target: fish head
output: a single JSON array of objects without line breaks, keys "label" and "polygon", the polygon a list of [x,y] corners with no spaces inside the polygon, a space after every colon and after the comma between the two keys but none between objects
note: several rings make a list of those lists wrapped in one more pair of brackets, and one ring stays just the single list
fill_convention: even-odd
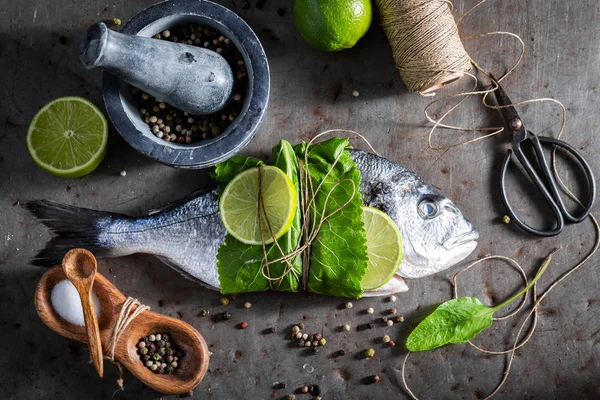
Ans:
[{"label": "fish head", "polygon": [[401,204],[395,219],[401,229],[403,245],[403,260],[399,269],[399,274],[404,277],[411,278],[418,278],[430,275],[444,270],[456,264],[468,256],[476,247],[479,236],[478,232],[451,200],[437,190],[423,182],[419,182],[403,193]]}]

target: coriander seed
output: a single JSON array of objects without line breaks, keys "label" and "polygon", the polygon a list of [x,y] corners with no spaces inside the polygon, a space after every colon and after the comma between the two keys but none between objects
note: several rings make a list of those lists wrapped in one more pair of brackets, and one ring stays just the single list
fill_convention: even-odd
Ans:
[{"label": "coriander seed", "polygon": [[393,296],[390,296],[389,300],[391,301],[389,302],[394,302],[398,299],[397,298],[395,295],[391,295]]},{"label": "coriander seed", "polygon": [[351,328],[349,324],[345,324],[343,327],[343,330],[347,332],[351,330]]},{"label": "coriander seed", "polygon": [[354,305],[350,302],[347,302],[345,305],[345,306],[347,309],[351,309],[353,306]]},{"label": "coriander seed", "polygon": [[374,313],[374,309],[371,307],[370,306],[367,310],[368,315],[369,314],[373,314]]},{"label": "coriander seed", "polygon": [[250,309],[252,306],[253,305],[249,302],[245,302],[244,305],[244,306],[246,309]]},{"label": "coriander seed", "polygon": [[391,340],[390,336],[388,335],[384,335],[382,339],[384,343],[389,343]]},{"label": "coriander seed", "polygon": [[394,321],[390,319],[391,320],[389,320],[386,322],[387,326],[393,326],[394,322]]}]

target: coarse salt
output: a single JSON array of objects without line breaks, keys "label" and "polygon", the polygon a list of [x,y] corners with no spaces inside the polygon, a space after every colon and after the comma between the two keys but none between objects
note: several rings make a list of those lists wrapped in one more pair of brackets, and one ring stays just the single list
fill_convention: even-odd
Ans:
[{"label": "coarse salt", "polygon": [[[76,288],[68,279],[66,279],[56,284],[52,290],[51,295],[51,300],[52,306],[59,316],[68,322],[76,325],[83,326],[85,325],[82,306],[80,298]],[[92,296],[97,317],[100,317],[100,302],[94,290]]]}]

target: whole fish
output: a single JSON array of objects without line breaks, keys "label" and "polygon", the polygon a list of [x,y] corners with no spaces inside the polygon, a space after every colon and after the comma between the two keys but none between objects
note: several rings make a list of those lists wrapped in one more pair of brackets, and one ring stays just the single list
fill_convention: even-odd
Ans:
[{"label": "whole fish", "polygon": [[[218,208],[219,188],[209,188],[194,193],[187,198],[171,204],[145,217],[138,218],[63,205],[44,200],[25,202],[25,206],[57,235],[33,260],[35,264],[48,266],[59,263],[66,252],[75,247],[87,248],[99,258],[124,256],[136,253],[154,254],[180,273],[212,289],[220,290],[216,262],[217,250],[224,241],[226,231],[221,222]],[[396,275],[387,283],[376,290],[365,292],[365,296],[387,295],[408,290],[403,278],[420,278],[447,269],[467,257],[477,246],[478,232],[451,201],[437,190],[423,182],[419,176],[405,167],[368,152],[350,149],[351,155],[361,173],[360,193],[364,204],[382,210],[392,218],[401,230],[403,242],[403,260]]]}]

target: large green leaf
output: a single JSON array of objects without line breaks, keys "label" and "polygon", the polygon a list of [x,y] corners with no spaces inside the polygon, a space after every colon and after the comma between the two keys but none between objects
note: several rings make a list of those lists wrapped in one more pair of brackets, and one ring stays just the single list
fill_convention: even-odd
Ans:
[{"label": "large green leaf", "polygon": [[362,296],[361,280],[367,268],[366,237],[362,215],[362,201],[359,193],[360,173],[346,149],[348,145],[348,139],[333,138],[318,144],[309,146],[303,143],[294,147],[301,163],[305,163],[306,152],[308,151],[308,166],[304,165],[310,176],[314,190],[320,187],[311,208],[311,226],[318,225],[329,193],[324,215],[328,215],[352,199],[342,210],[331,216],[323,223],[317,236],[311,244],[308,290],[315,293],[357,298]]},{"label": "large green leaf", "polygon": [[[302,263],[300,256],[290,262],[297,275],[288,272],[283,280],[275,282],[270,286],[268,281],[262,274],[261,267],[263,263],[264,255],[262,246],[248,245],[237,240],[228,234],[224,243],[219,248],[217,256],[217,265],[222,293],[226,294],[269,290],[271,288],[282,291],[298,291],[299,285],[299,280],[296,276],[301,275]],[[274,243],[266,246],[268,260],[275,260],[281,258],[283,254],[288,254],[297,248],[300,240],[301,228],[301,213],[298,207],[293,224],[289,231],[277,240],[279,248]],[[224,186],[236,175],[246,169],[263,164],[261,160],[254,158],[237,155],[227,161],[217,165],[212,175]],[[288,175],[294,184],[298,188],[298,162],[291,145],[287,142],[282,140],[273,150],[274,165],[279,168]],[[269,270],[271,278],[283,276],[287,265],[283,261],[269,265]]]}]

